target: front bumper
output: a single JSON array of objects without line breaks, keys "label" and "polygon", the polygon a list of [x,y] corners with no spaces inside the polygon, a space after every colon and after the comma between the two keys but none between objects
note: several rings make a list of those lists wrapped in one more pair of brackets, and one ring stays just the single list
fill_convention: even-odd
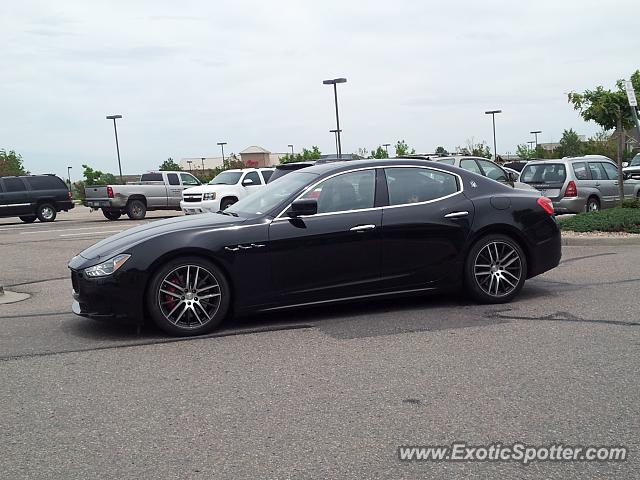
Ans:
[{"label": "front bumper", "polygon": [[88,278],[79,270],[71,269],[72,285],[72,310],[76,315],[99,320],[108,320],[121,322],[142,324],[144,320],[144,290],[145,280],[138,274],[130,272],[119,272],[115,275],[96,279]]},{"label": "front bumper", "polygon": [[194,214],[209,213],[217,213],[220,209],[220,202],[217,200],[207,200],[209,201],[193,202],[189,202],[181,201],[180,206],[183,212],[188,215]]}]

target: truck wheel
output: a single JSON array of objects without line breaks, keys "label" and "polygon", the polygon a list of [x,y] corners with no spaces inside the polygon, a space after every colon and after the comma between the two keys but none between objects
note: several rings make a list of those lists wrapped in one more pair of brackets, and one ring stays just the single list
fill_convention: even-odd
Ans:
[{"label": "truck wheel", "polygon": [[37,217],[34,215],[30,216],[19,216],[20,220],[26,223],[33,223],[36,219]]},{"label": "truck wheel", "polygon": [[130,219],[135,220],[141,220],[145,218],[146,212],[146,207],[144,203],[140,200],[135,199],[131,201],[127,204],[127,214]]},{"label": "truck wheel", "polygon": [[225,198],[227,199],[223,199],[220,206],[220,210],[224,210],[223,211],[229,207],[230,206],[237,202],[237,200],[233,198]]},{"label": "truck wheel", "polygon": [[36,214],[40,222],[53,222],[55,219],[57,214],[56,210],[54,206],[48,203],[42,203],[37,207]]},{"label": "truck wheel", "polygon": [[115,211],[104,209],[102,209],[102,212],[105,218],[109,220],[115,220],[119,219],[122,214],[120,211]]}]

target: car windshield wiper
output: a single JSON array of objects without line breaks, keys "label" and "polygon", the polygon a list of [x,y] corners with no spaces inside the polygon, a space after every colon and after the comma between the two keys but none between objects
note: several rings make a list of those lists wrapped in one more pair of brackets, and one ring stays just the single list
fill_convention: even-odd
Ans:
[{"label": "car windshield wiper", "polygon": [[234,212],[231,212],[220,210],[215,213],[231,216],[236,217],[238,217],[238,214]]}]

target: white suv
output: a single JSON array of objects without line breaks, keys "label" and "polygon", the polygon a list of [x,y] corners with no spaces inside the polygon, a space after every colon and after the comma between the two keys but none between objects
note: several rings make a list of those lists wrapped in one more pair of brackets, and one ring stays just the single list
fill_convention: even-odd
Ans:
[{"label": "white suv", "polygon": [[251,168],[249,169],[236,169],[223,171],[214,178],[207,184],[187,189],[182,192],[182,200],[179,205],[185,214],[197,214],[222,210],[235,203],[242,198],[265,186],[274,169],[270,168],[263,168],[257,169]]}]

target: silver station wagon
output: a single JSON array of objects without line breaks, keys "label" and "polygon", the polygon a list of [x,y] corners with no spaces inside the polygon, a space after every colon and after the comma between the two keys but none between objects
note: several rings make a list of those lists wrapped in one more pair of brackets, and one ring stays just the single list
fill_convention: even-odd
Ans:
[{"label": "silver station wagon", "polygon": [[[528,184],[539,190],[542,195],[551,199],[556,213],[578,213],[586,211],[595,211],[616,206],[619,200],[618,179],[618,172],[616,164],[608,157],[596,155],[588,155],[580,157],[573,157],[554,160],[529,161],[521,172],[520,181]],[[640,198],[640,181],[627,178],[624,182],[624,190],[625,198]]]}]

